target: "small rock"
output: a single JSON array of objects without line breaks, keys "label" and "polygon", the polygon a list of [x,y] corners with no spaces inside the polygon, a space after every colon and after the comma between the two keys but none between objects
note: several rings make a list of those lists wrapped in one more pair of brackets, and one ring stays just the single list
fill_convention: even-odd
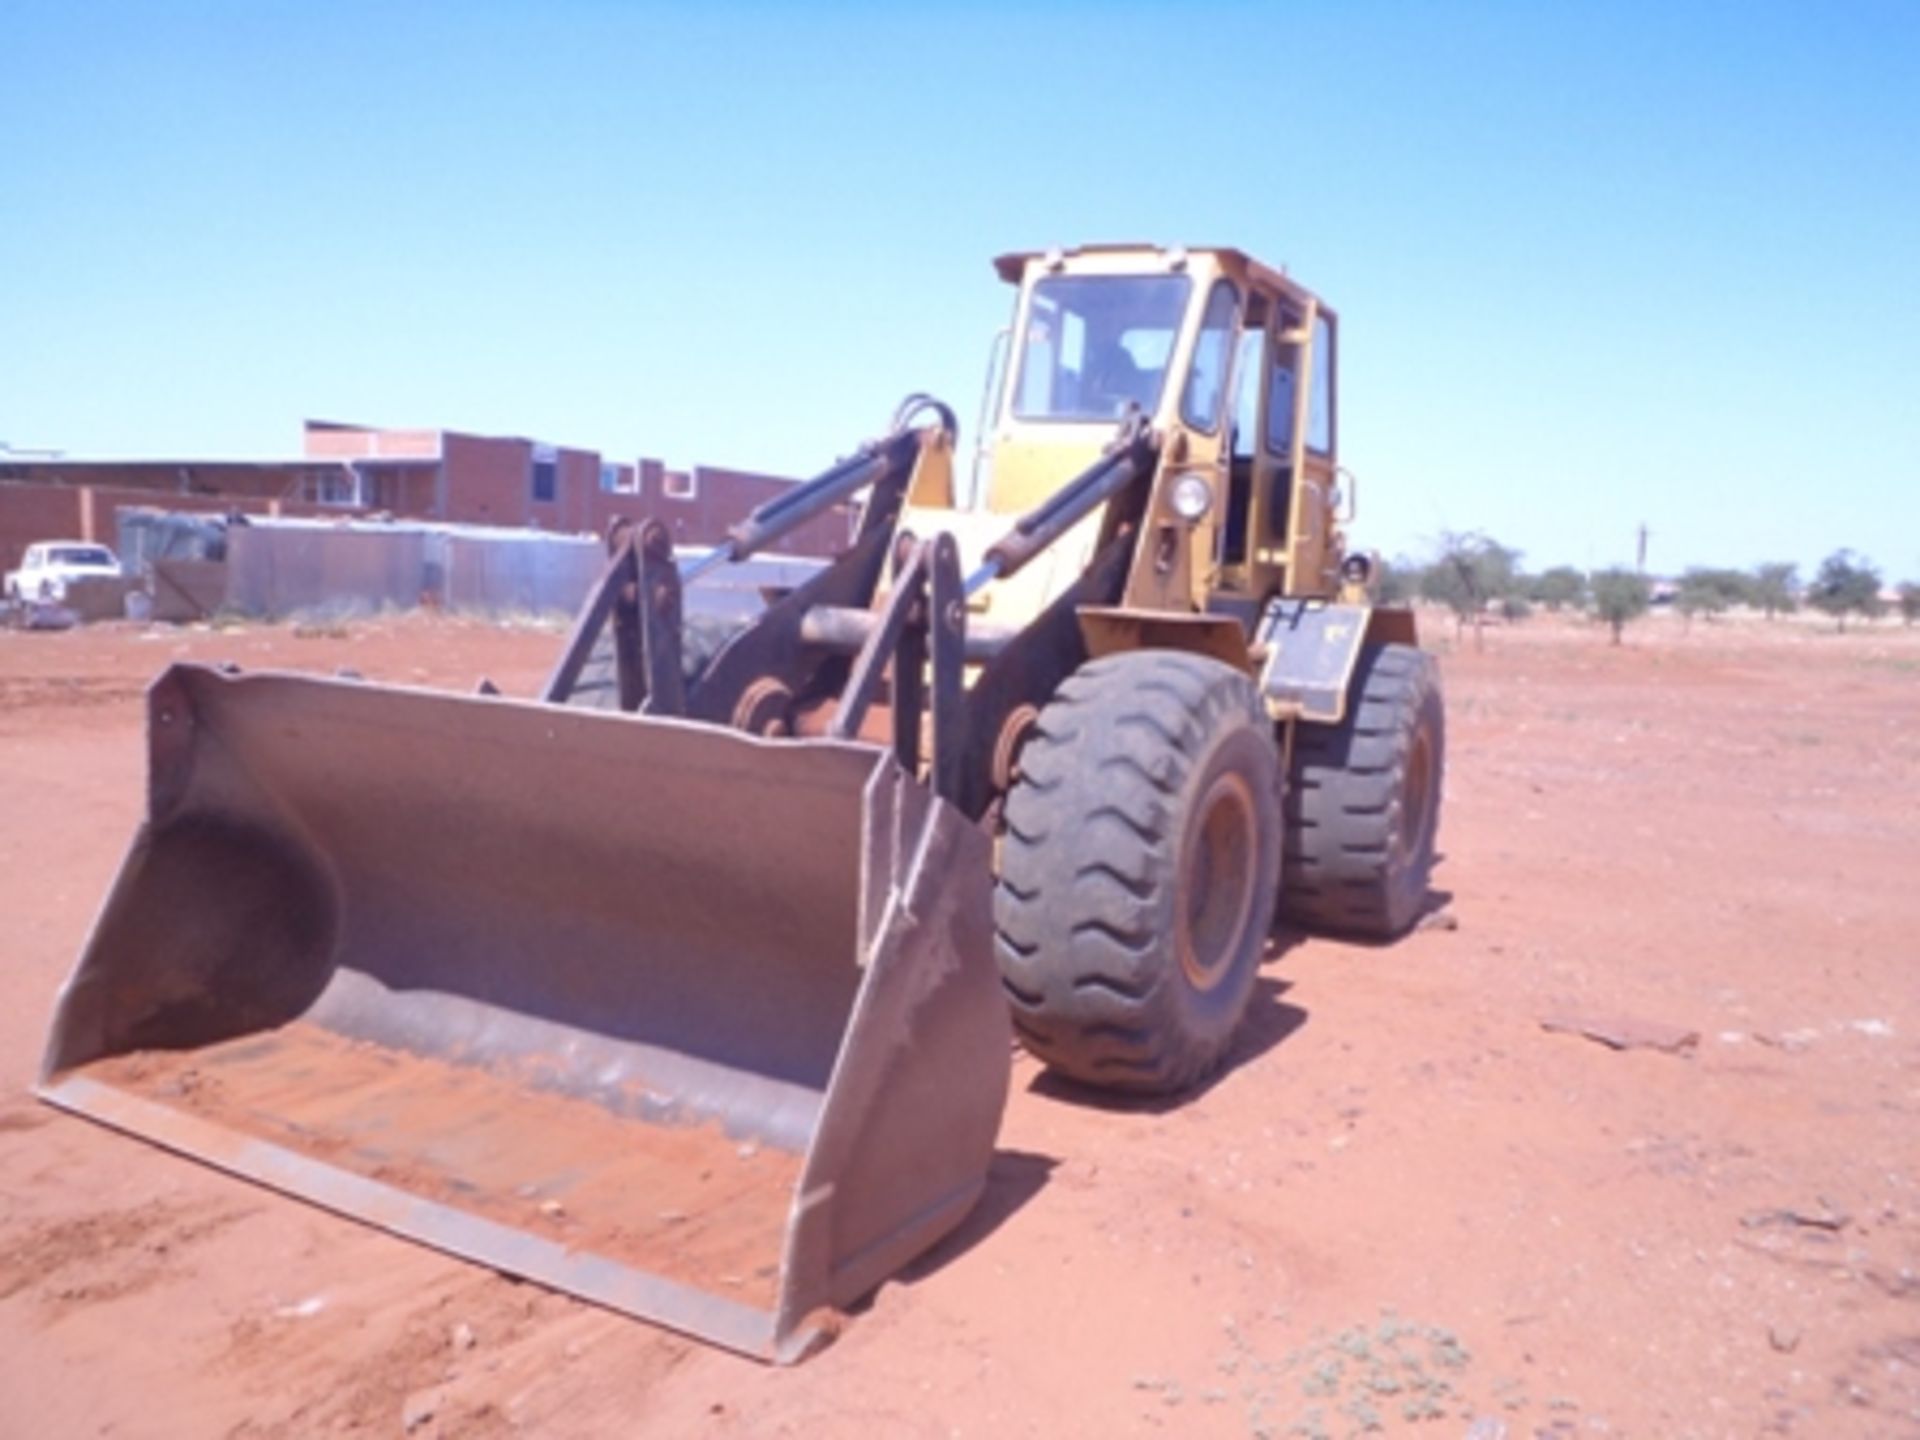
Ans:
[{"label": "small rock", "polygon": [[410,1434],[432,1421],[438,1409],[439,1397],[437,1393],[429,1391],[410,1395],[403,1404],[402,1421],[405,1432]]},{"label": "small rock", "polygon": [[1492,1416],[1483,1416],[1475,1419],[1465,1433],[1463,1440],[1506,1440],[1508,1428],[1504,1419]]},{"label": "small rock", "polygon": [[477,1338],[471,1326],[464,1322],[459,1322],[452,1327],[450,1338],[453,1348],[458,1351],[472,1350],[477,1342]]},{"label": "small rock", "polygon": [[760,1148],[756,1141],[748,1141],[738,1145],[736,1153],[740,1158],[749,1159],[757,1155]]},{"label": "small rock", "polygon": [[1415,925],[1415,930],[1456,931],[1460,928],[1457,915],[1448,908],[1430,911],[1421,917]]},{"label": "small rock", "polygon": [[1796,1328],[1774,1324],[1769,1327],[1768,1335],[1769,1343],[1775,1351],[1782,1353],[1791,1353],[1796,1350],[1800,1340],[1800,1331]]},{"label": "small rock", "polygon": [[557,1218],[565,1214],[565,1207],[557,1199],[548,1199],[541,1202],[538,1207],[541,1213],[551,1218]]}]

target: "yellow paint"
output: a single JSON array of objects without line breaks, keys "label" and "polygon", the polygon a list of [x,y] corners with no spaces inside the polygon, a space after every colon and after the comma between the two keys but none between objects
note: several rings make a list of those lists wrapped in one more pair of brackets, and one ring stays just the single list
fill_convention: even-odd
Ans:
[{"label": "yellow paint", "polygon": [[[1159,460],[1120,603],[1095,625],[1102,645],[1173,645],[1219,653],[1222,618],[1207,614],[1211,597],[1225,592],[1256,604],[1273,596],[1325,599],[1337,594],[1344,539],[1331,497],[1338,457],[1307,452],[1316,320],[1338,324],[1330,308],[1281,272],[1233,249],[1111,245],[999,257],[995,264],[1001,276],[1019,287],[1009,351],[989,413],[986,453],[989,467],[976,510],[958,510],[950,448],[943,442],[925,449],[910,484],[902,528],[922,537],[946,530],[954,535],[967,574],[1009,526],[1095,462],[1117,433],[1110,423],[1018,421],[1011,410],[1021,359],[1019,348],[1035,284],[1052,275],[1137,275],[1183,273],[1193,282],[1188,311],[1174,340],[1158,409],[1148,420],[1160,441]],[[1224,278],[1243,296],[1242,325],[1253,315],[1271,347],[1291,355],[1295,373],[1290,453],[1272,457],[1258,444],[1244,559],[1224,569],[1216,562],[1228,498],[1228,423],[1209,433],[1186,425],[1178,412],[1209,293]],[[993,582],[969,601],[969,609],[996,624],[1023,626],[1075,581],[1091,561],[1109,517],[1097,514],[1087,518],[1013,578]],[[1213,510],[1195,524],[1179,518],[1167,503],[1173,477],[1188,470],[1206,474],[1217,498]],[[1284,474],[1292,478],[1286,516],[1268,514],[1274,482]],[[1199,622],[1191,625],[1123,619],[1120,612]],[[1225,405],[1229,420],[1241,377],[1235,375]]]},{"label": "yellow paint", "polygon": [[[1058,425],[1010,425],[997,435],[992,449],[992,467],[987,489],[986,508],[1003,517],[1019,517],[1039,505],[1064,484],[1095,462],[1114,433],[1112,426]],[[1050,436],[1045,431],[1075,433]]]},{"label": "yellow paint", "polygon": [[907,502],[912,505],[951,508],[957,503],[954,490],[951,440],[943,430],[933,429],[923,444],[907,489]]}]

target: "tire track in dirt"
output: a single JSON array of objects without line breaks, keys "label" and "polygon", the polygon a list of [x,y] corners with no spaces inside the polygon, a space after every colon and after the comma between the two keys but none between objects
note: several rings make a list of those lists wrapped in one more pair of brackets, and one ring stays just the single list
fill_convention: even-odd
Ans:
[{"label": "tire track in dirt", "polygon": [[[531,1284],[409,1252],[384,1279],[332,1287],[301,1302],[231,1321],[211,1368],[254,1396],[257,1414],[227,1431],[228,1440],[298,1440],[317,1433],[354,1432],[484,1440],[499,1436],[619,1433],[631,1418],[630,1386],[635,1376],[670,1370],[690,1346]],[[599,1353],[609,1349],[626,1351],[615,1364]],[[422,1283],[421,1270],[438,1271]]]},{"label": "tire track in dirt", "polygon": [[27,1224],[0,1246],[0,1302],[30,1290],[51,1321],[73,1307],[127,1297],[191,1272],[188,1252],[254,1213],[259,1206],[216,1206],[152,1202],[126,1208],[112,1208]]}]

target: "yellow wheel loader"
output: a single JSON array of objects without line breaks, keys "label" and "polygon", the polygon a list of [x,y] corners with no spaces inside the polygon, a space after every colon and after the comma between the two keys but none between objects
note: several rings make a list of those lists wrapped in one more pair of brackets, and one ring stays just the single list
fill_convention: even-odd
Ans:
[{"label": "yellow wheel loader", "polygon": [[[763,1358],[804,1355],[845,1307],[955,1227],[981,1194],[1007,1090],[1010,1035],[1066,1077],[1123,1091],[1181,1091],[1219,1066],[1247,1005],[1276,906],[1303,924],[1365,936],[1392,937],[1417,917],[1433,859],[1444,751],[1441,695],[1408,613],[1369,602],[1367,558],[1344,554],[1333,312],[1286,276],[1234,250],[1133,245],[1002,257],[996,268],[1019,292],[974,452],[963,464],[951,410],[912,396],[883,436],[740,522],[712,554],[683,567],[662,524],[626,525],[538,700],[175,665],[151,689],[149,811],[60,1000],[38,1089],[51,1102],[393,1231]],[[847,549],[707,655],[688,653],[683,590],[849,500],[860,516]],[[617,709],[590,708],[581,676],[610,652]]]}]

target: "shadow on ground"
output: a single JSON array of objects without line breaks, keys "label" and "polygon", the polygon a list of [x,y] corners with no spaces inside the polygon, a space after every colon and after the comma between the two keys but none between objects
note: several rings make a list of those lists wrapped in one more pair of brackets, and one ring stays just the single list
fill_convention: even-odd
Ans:
[{"label": "shadow on ground", "polygon": [[[963,1222],[951,1233],[893,1277],[901,1283],[915,1284],[967,1254],[1041,1191],[1060,1162],[1056,1157],[1027,1151],[999,1149],[990,1161],[984,1193]],[[870,1296],[855,1309],[863,1309],[872,1302]]]},{"label": "shadow on ground", "polygon": [[[1221,1067],[1196,1087],[1171,1095],[1140,1095],[1104,1090],[1042,1070],[1029,1084],[1030,1093],[1107,1112],[1161,1114],[1192,1104],[1241,1067],[1258,1059],[1287,1039],[1307,1021],[1307,1011],[1282,999],[1291,983],[1264,974],[1257,979],[1242,1021]],[[1262,964],[1272,964],[1295,939],[1275,932]]]},{"label": "shadow on ground", "polygon": [[1454,892],[1429,886],[1426,892],[1419,911],[1412,923],[1400,934],[1388,937],[1334,933],[1328,936],[1342,944],[1370,950],[1384,950],[1393,948],[1411,935],[1426,929],[1455,929],[1458,923],[1450,908],[1454,899]]}]

